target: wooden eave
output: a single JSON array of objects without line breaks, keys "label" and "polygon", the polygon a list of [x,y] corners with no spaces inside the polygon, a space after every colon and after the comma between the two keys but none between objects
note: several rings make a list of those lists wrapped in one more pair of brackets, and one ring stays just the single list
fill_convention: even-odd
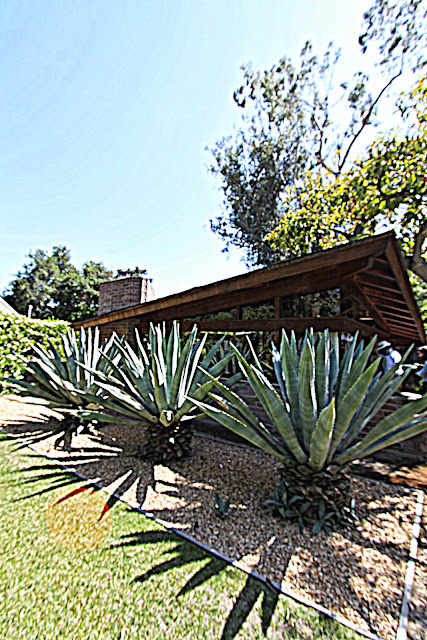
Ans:
[{"label": "wooden eave", "polygon": [[[381,235],[281,263],[158,299],[139,305],[116,311],[81,322],[74,323],[75,328],[106,325],[129,319],[139,319],[143,330],[151,321],[168,321],[216,312],[277,299],[295,294],[302,294],[336,288],[340,288],[355,298],[368,312],[373,321],[369,325],[356,318],[341,318],[343,332],[359,325],[365,328],[367,334],[377,333],[385,337],[425,343],[426,338],[421,318],[405,268],[400,248],[393,232]],[[275,326],[302,325],[321,326],[329,320],[336,326],[338,318],[275,318],[266,324]],[[222,330],[243,330],[250,325],[259,328],[260,322],[237,319],[235,320],[197,322],[201,329],[222,325]]]}]

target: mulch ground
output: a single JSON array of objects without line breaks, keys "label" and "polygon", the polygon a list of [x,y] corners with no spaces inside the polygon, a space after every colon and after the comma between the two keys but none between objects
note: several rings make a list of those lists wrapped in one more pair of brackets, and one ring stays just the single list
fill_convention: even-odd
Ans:
[{"label": "mulch ground", "polygon": [[[263,503],[277,483],[278,463],[264,453],[198,436],[194,438],[192,457],[171,466],[156,465],[135,456],[143,435],[141,428],[103,425],[101,441],[85,435],[75,437],[71,451],[58,451],[54,445],[56,437],[52,432],[60,426],[55,415],[47,410],[19,403],[10,398],[0,397],[0,426],[31,443],[37,451],[78,471],[87,478],[98,481],[109,490],[119,492],[131,505],[139,506],[202,542],[296,594],[323,606],[367,631],[394,639],[398,624],[417,494],[415,488],[426,488],[426,469],[392,469],[380,463],[369,462],[357,465],[352,476],[352,493],[356,498],[356,513],[360,521],[356,526],[336,531],[329,537],[323,532],[313,538],[308,530],[301,533],[295,524],[280,520],[269,514],[262,517]],[[413,640],[426,640],[426,548],[424,527],[417,564],[409,636]],[[214,512],[215,493],[232,500],[229,515],[222,521]]]}]

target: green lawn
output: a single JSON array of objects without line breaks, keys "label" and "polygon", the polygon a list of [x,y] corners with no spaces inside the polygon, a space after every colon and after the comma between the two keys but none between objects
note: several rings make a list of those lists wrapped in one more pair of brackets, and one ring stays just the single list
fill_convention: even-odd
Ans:
[{"label": "green lawn", "polygon": [[[298,606],[283,596],[277,596],[259,582],[175,536],[139,513],[118,502],[111,508],[111,527],[98,546],[91,550],[69,549],[56,542],[60,537],[48,527],[47,506],[53,502],[60,484],[72,491],[84,484],[54,467],[45,466],[45,461],[28,450],[17,450],[16,444],[1,439],[0,444],[0,588],[1,605],[0,637],[15,640],[91,639],[120,640],[131,638],[167,639],[234,638],[300,638],[341,640],[360,637],[340,625],[308,608]],[[56,511],[53,520],[60,527],[59,517]],[[95,498],[100,500],[104,493],[95,493]]]}]

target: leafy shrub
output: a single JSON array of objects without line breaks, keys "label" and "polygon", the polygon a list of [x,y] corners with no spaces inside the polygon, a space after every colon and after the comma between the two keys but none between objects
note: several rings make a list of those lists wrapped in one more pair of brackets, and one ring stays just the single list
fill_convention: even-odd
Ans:
[{"label": "leafy shrub", "polygon": [[[49,339],[54,345],[62,356],[63,354],[61,335],[66,333],[69,324],[63,321],[37,320],[19,316],[0,313],[0,376],[4,376],[16,378],[23,378],[26,367],[25,363],[20,360],[16,355],[27,356],[31,353],[31,345],[35,344],[47,348],[49,347]],[[0,390],[8,389],[7,383],[0,383]]]}]

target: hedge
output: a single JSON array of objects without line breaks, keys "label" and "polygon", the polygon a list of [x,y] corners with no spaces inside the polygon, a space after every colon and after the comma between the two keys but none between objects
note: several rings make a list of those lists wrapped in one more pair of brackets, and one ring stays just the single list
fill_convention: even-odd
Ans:
[{"label": "hedge", "polygon": [[[25,369],[24,363],[15,354],[30,356],[32,351],[31,346],[33,344],[49,347],[49,339],[62,354],[62,344],[60,336],[65,333],[70,325],[66,321],[48,320],[36,320],[21,316],[0,313],[0,376],[8,376],[22,379]],[[0,390],[7,390],[7,383],[0,382]]]}]

